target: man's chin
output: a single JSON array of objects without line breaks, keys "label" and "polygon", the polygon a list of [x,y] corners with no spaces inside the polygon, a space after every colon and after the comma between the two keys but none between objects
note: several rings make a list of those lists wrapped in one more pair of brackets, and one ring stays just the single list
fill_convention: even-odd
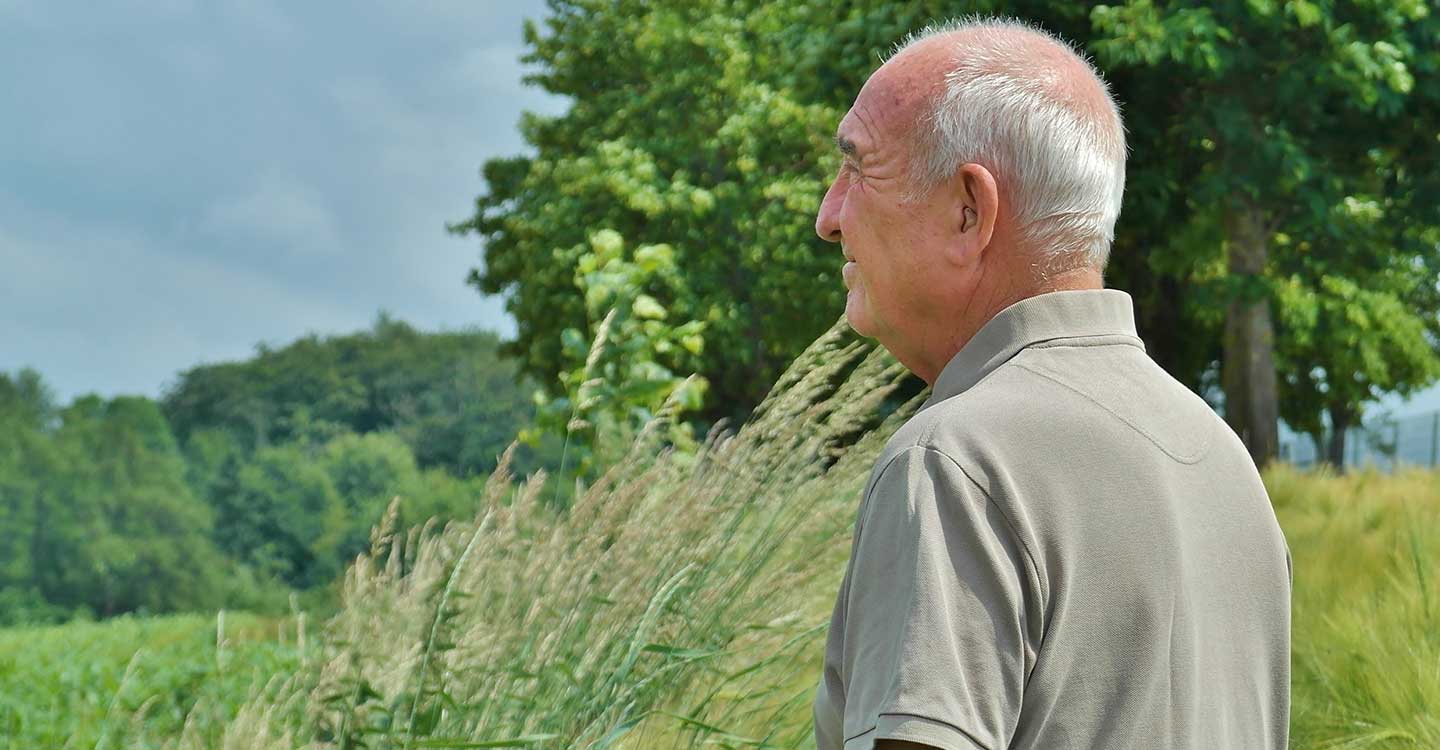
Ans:
[{"label": "man's chin", "polygon": [[863,309],[856,309],[855,304],[847,304],[845,312],[847,322],[852,329],[861,336],[867,338],[873,338],[872,326],[869,317]]}]

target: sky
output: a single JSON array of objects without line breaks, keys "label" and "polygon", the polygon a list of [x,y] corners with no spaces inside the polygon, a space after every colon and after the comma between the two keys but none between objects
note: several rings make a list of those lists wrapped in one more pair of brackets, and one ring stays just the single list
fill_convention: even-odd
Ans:
[{"label": "sky", "polygon": [[[479,237],[449,235],[444,226],[470,217],[484,160],[527,150],[516,126],[522,110],[559,114],[567,101],[521,83],[522,19],[543,16],[544,0],[451,0],[282,3],[271,0],[139,0],[89,3],[0,0],[0,372],[35,367],[63,403],[82,393],[161,395],[181,371],[198,364],[247,358],[261,342],[277,347],[309,333],[338,334],[369,328],[381,309],[426,331],[482,326],[510,337],[515,327],[498,298],[483,297],[463,279],[483,258]],[[1440,408],[1439,386],[1405,402],[1392,397],[1373,407],[1403,414]]]},{"label": "sky", "polygon": [[500,302],[464,284],[468,271],[482,262],[479,237],[448,234],[445,225],[468,218],[483,184],[478,169],[486,159],[526,150],[516,126],[522,110],[559,114],[568,101],[521,83],[522,18],[543,16],[544,0],[426,0],[422,2],[281,3],[264,0],[144,0],[127,2],[63,3],[46,0],[0,0],[0,372],[35,367],[63,404],[81,393],[160,395],[180,371],[202,363],[246,358],[260,342],[279,346],[311,332],[334,335],[368,328],[381,309],[426,331],[482,327],[513,336],[514,325]]}]

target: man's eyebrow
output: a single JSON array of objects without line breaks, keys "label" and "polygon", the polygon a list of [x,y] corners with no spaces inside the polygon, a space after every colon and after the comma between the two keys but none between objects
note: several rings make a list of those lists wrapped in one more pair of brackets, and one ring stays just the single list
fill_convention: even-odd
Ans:
[{"label": "man's eyebrow", "polygon": [[837,135],[834,140],[836,146],[840,152],[848,157],[854,158],[857,154],[857,148],[854,142],[843,136]]}]

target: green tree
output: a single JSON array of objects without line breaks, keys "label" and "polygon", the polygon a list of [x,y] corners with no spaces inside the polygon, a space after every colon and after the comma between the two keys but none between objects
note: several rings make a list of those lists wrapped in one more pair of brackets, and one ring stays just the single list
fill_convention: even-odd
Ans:
[{"label": "green tree", "polygon": [[[644,245],[627,254],[619,234],[604,228],[589,237],[592,250],[580,256],[574,281],[587,309],[587,333],[568,327],[561,335],[568,367],[558,378],[563,391],[558,397],[539,389],[534,396],[537,405],[536,428],[521,431],[521,439],[535,443],[545,431],[568,440],[561,458],[572,457],[569,466],[577,476],[590,478],[615,456],[597,456],[595,449],[629,442],[626,438],[663,411],[675,415],[700,409],[708,383],[702,376],[681,374],[692,369],[704,346],[704,321],[677,322],[650,291],[673,299],[684,286],[669,245]],[[698,445],[688,423],[680,420],[669,422],[668,441],[674,450],[691,455]]]},{"label": "green tree", "polygon": [[[197,366],[183,373],[163,397],[166,414],[187,455],[212,468],[217,455],[237,446],[245,456],[262,447],[299,440],[319,444],[341,434],[392,430],[406,442],[422,467],[442,467],[458,475],[487,473],[534,411],[528,395],[533,386],[520,377],[515,363],[498,354],[499,336],[487,331],[424,333],[382,314],[370,331],[322,338],[313,334],[278,349],[263,347],[248,361]],[[516,464],[523,469],[548,459],[543,453],[526,452]]]},{"label": "green tree", "polygon": [[39,575],[56,564],[49,554],[57,551],[46,543],[47,524],[58,503],[54,490],[45,480],[59,472],[62,464],[49,436],[59,416],[51,394],[36,371],[26,369],[14,374],[0,373],[0,596],[0,624],[36,620],[47,621],[59,618],[65,610],[49,604],[40,588]]},{"label": "green tree", "polygon": [[343,503],[343,531],[335,551],[337,562],[342,566],[355,556],[368,548],[370,529],[379,522],[387,506],[394,497],[407,493],[420,480],[415,458],[405,443],[392,433],[372,433],[364,435],[351,434],[340,436],[325,444],[319,452],[318,459]]},{"label": "green tree", "polygon": [[547,35],[528,22],[524,34],[533,51],[525,59],[542,67],[530,80],[575,102],[566,114],[548,119],[527,114],[520,127],[538,155],[490,160],[483,169],[488,191],[477,199],[475,214],[451,230],[477,233],[484,242],[486,264],[469,278],[483,293],[504,293],[518,328],[517,339],[503,350],[521,358],[525,372],[543,383],[553,383],[574,363],[561,332],[590,330],[585,299],[571,291],[581,257],[590,252],[589,233],[607,227],[634,244],[670,246],[686,283],[657,296],[655,301],[679,320],[704,322],[707,343],[695,369],[713,385],[704,419],[746,416],[791,358],[834,320],[843,303],[839,252],[813,236],[814,213],[833,165],[832,131],[878,52],[926,12],[927,3],[901,9],[892,4],[860,3],[842,10],[823,2],[802,3],[554,0],[546,19]]},{"label": "green tree", "polygon": [[60,423],[53,435],[58,464],[43,467],[46,474],[37,477],[46,489],[43,516],[34,520],[34,581],[47,601],[66,607],[88,607],[101,616],[136,610],[165,611],[208,607],[216,602],[221,562],[209,540],[212,520],[205,505],[193,495],[186,481],[184,463],[157,404],[143,397],[119,397],[109,400],[85,395],[59,412]]},{"label": "green tree", "polygon": [[265,576],[273,576],[296,588],[306,588],[330,582],[342,570],[340,552],[346,536],[346,506],[324,465],[317,462],[310,448],[295,443],[263,447],[245,462],[232,462],[210,499],[215,511],[215,541],[226,554],[255,568]]},{"label": "green tree", "polygon": [[[1169,219],[1159,230],[1142,233],[1150,243],[1151,267],[1182,271],[1213,319],[1222,308],[1222,379],[1227,419],[1260,464],[1275,456],[1280,405],[1276,361],[1309,362],[1331,374],[1331,399],[1338,408],[1351,410],[1374,395],[1373,389],[1338,386],[1354,366],[1363,368],[1360,379],[1388,389],[1425,383],[1433,367],[1407,365],[1382,374],[1395,354],[1413,364],[1423,342],[1413,339],[1424,327],[1392,326],[1386,334],[1409,339],[1381,347],[1389,353],[1358,358],[1325,355],[1316,363],[1313,344],[1280,335],[1274,320],[1307,321],[1314,317],[1304,310],[1274,310],[1276,303],[1313,304],[1312,295],[1276,292],[1285,279],[1322,294],[1341,293],[1347,286],[1315,266],[1287,274],[1302,243],[1277,244],[1279,235],[1310,241],[1305,245],[1353,255],[1345,265],[1366,269],[1347,277],[1352,283],[1384,269],[1397,274],[1409,263],[1392,263],[1397,248],[1387,243],[1340,245],[1331,242],[1340,208],[1382,189],[1381,199],[1393,199],[1404,184],[1375,179],[1397,144],[1386,125],[1404,113],[1416,80],[1409,65],[1434,48],[1417,47],[1417,30],[1429,12],[1420,0],[1356,2],[1340,6],[1304,0],[1209,3],[1135,1],[1095,7],[1090,45],[1103,65],[1121,73],[1128,126],[1148,148],[1164,145],[1169,168],[1131,181],[1147,189],[1139,200],[1143,217]],[[1349,309],[1391,307],[1405,298],[1393,293],[1412,284],[1402,279],[1387,286],[1388,299],[1346,300]],[[1308,429],[1315,412],[1306,413],[1290,415]],[[1400,214],[1390,220],[1412,221],[1417,217]]]}]

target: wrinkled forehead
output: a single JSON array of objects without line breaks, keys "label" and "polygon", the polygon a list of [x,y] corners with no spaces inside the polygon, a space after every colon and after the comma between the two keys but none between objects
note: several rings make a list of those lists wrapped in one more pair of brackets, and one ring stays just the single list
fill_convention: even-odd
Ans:
[{"label": "wrinkled forehead", "polygon": [[850,143],[861,153],[893,150],[912,142],[918,122],[926,104],[939,94],[944,82],[944,70],[928,45],[917,45],[918,49],[908,49],[895,56],[874,72],[862,87],[849,111],[841,118],[836,135],[843,152]]}]

